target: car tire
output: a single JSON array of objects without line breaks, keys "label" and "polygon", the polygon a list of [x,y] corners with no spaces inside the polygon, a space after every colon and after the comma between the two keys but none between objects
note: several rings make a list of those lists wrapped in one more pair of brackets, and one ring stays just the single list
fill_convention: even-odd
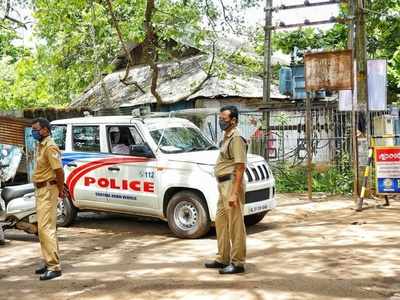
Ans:
[{"label": "car tire", "polygon": [[268,212],[269,211],[264,211],[262,212],[250,215],[244,216],[244,221],[246,226],[251,226],[255,225],[263,220],[263,219]]},{"label": "car tire", "polygon": [[180,238],[193,239],[202,237],[209,232],[211,224],[207,206],[204,200],[196,193],[189,191],[183,191],[175,194],[170,200],[167,207],[167,218],[169,227],[174,234]]},{"label": "car tire", "polygon": [[75,219],[77,215],[78,209],[73,205],[69,192],[65,189],[63,200],[58,203],[57,208],[57,226],[62,227],[67,227],[71,225]]}]

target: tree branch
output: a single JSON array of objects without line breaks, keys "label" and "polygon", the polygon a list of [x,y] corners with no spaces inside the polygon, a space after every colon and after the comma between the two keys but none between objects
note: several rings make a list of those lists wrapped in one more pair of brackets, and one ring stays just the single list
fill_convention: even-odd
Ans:
[{"label": "tree branch", "polygon": [[215,60],[216,49],[215,45],[215,41],[213,41],[212,46],[213,49],[211,61],[205,78],[187,95],[179,98],[177,101],[177,102],[185,100],[189,97],[193,95],[198,92],[207,81],[212,77],[213,77],[212,72],[213,65]]},{"label": "tree branch", "polygon": [[145,13],[144,28],[146,36],[144,42],[144,46],[145,54],[147,58],[147,62],[149,65],[152,71],[151,81],[151,85],[150,90],[152,94],[156,99],[157,103],[157,107],[159,110],[163,103],[162,99],[160,95],[157,90],[157,84],[159,75],[159,71],[157,63],[157,60],[156,37],[152,23],[152,17],[155,10],[155,5],[154,0],[147,0],[147,3]]},{"label": "tree branch", "polygon": [[128,63],[125,70],[125,75],[123,79],[120,79],[121,82],[126,86],[133,85],[144,94],[146,93],[143,88],[139,85],[137,81],[128,82],[127,78],[128,78],[129,73],[129,69],[130,67]]},{"label": "tree branch", "polygon": [[227,10],[225,4],[224,6],[223,0],[219,0],[222,8],[223,16],[225,21],[231,29],[233,33],[236,33],[235,29],[233,27],[227,17],[226,12]]},{"label": "tree branch", "polygon": [[135,81],[133,81],[129,83],[127,81],[129,74],[130,67],[134,66],[133,59],[129,50],[125,42],[124,42],[122,34],[117,20],[114,13],[111,0],[106,0],[106,1],[112,22],[112,23],[114,27],[117,32],[118,38],[123,48],[128,61],[127,67],[126,68],[124,77],[119,79],[123,84],[127,86],[132,84],[136,86],[143,94],[145,93],[144,89]]},{"label": "tree branch", "polygon": [[210,17],[209,12],[209,5],[208,0],[205,0],[205,6],[206,10],[205,12],[211,24],[211,26],[213,30],[214,33],[216,33],[216,25],[213,19]]},{"label": "tree branch", "polygon": [[25,27],[23,28],[27,29],[26,23],[25,23],[10,16],[11,9],[11,5],[10,0],[7,0],[6,5],[5,14],[3,20],[8,20],[20,26],[21,27]]}]

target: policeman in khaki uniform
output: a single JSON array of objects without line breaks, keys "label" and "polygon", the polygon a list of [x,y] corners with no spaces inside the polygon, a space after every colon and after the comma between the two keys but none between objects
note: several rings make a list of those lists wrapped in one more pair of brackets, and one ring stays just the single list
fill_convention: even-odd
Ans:
[{"label": "policeman in khaki uniform", "polygon": [[238,109],[234,106],[225,106],[220,111],[220,126],[224,133],[224,137],[221,143],[220,152],[215,169],[215,175],[218,181],[219,197],[215,222],[218,244],[218,254],[215,260],[204,263],[207,268],[218,268],[220,274],[228,274],[243,273],[246,254],[246,232],[243,215],[243,211],[245,202],[245,187],[244,176],[247,154],[247,145],[236,128],[238,121]]},{"label": "policeman in khaki uniform", "polygon": [[64,179],[64,174],[61,162],[60,150],[51,137],[51,129],[49,121],[40,117],[32,123],[32,135],[38,142],[33,180],[35,186],[36,206],[38,226],[38,231],[42,254],[45,265],[36,269],[35,274],[41,274],[40,280],[49,280],[61,276],[61,270],[58,243],[56,231],[57,211],[58,197],[63,197]]}]

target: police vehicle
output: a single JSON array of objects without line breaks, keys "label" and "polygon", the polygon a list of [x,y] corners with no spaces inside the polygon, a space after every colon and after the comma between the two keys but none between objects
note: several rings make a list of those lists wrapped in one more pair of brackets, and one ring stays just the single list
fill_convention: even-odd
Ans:
[{"label": "police vehicle", "polygon": [[[67,199],[64,201],[62,225],[67,226],[72,223],[79,210],[103,211],[153,217],[167,221],[170,228],[179,238],[196,238],[204,236],[209,230],[215,218],[218,198],[217,182],[213,171],[219,152],[218,148],[190,121],[180,118],[163,118],[157,117],[135,118],[131,116],[118,116],[96,117],[86,117],[52,121],[52,135],[62,152],[62,161],[66,177],[65,187]],[[244,210],[246,225],[253,225],[261,221],[267,212],[276,206],[275,193],[275,180],[267,163],[262,157],[248,154],[248,164],[244,175],[247,182],[246,199]]]}]

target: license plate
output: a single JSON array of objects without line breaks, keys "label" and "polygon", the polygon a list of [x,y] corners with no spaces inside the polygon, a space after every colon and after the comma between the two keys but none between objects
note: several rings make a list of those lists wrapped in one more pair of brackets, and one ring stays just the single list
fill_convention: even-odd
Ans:
[{"label": "license plate", "polygon": [[276,207],[276,203],[275,199],[269,199],[271,200],[267,200],[254,203],[246,204],[245,207],[245,214],[248,215],[249,215],[272,209]]},{"label": "license plate", "polygon": [[269,206],[266,204],[262,204],[260,205],[256,205],[252,207],[249,208],[249,213],[253,214],[254,213],[261,212],[259,211],[264,211],[269,209]]}]

